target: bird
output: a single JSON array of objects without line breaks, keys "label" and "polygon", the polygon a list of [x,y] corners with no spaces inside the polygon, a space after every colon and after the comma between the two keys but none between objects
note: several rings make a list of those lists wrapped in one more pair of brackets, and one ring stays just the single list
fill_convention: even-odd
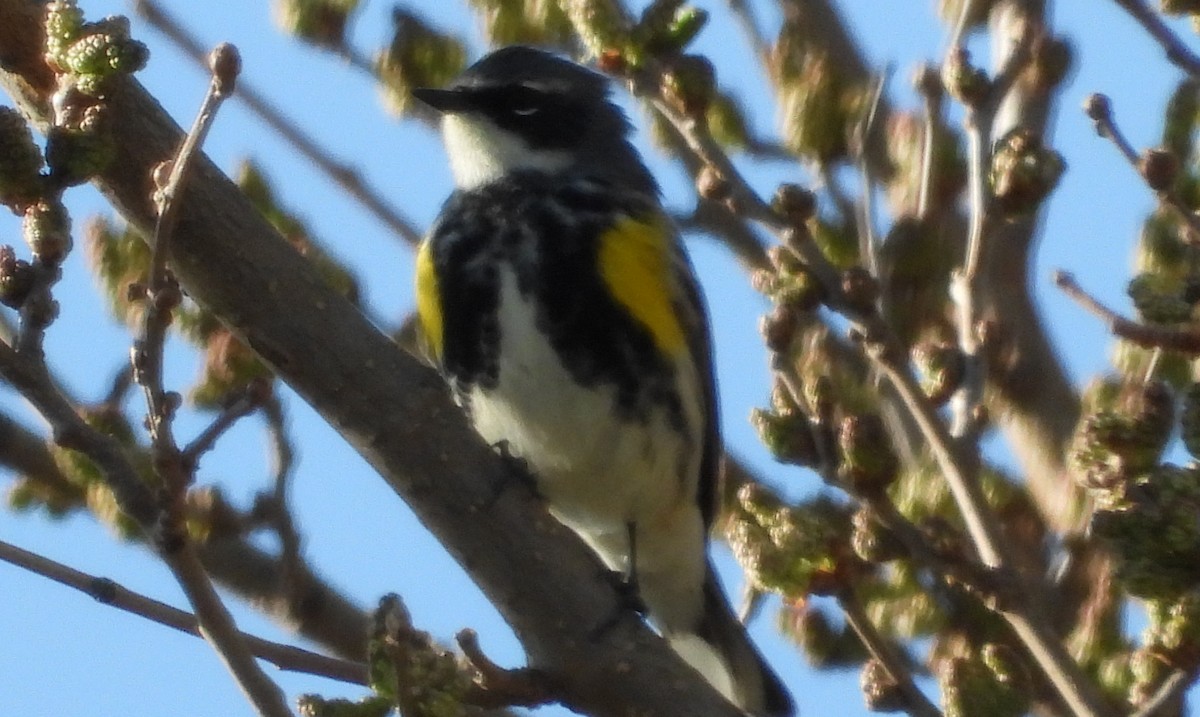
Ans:
[{"label": "bird", "polygon": [[651,622],[677,653],[729,699],[753,716],[781,717],[795,713],[789,693],[750,640],[722,590],[707,551],[707,535],[719,508],[722,451],[710,330],[704,300],[682,240],[662,206],[658,184],[631,142],[632,124],[612,98],[610,81],[602,74],[551,52],[527,46],[507,46],[485,55],[445,87],[413,89],[414,98],[436,111],[455,187],[417,251],[415,281],[419,341],[479,435],[528,467],[552,514],[581,537],[612,571],[625,575]]}]

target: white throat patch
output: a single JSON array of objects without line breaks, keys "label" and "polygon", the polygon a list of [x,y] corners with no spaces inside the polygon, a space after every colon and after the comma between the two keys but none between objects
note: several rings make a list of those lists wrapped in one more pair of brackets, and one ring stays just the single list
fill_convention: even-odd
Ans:
[{"label": "white throat patch", "polygon": [[531,169],[554,173],[566,169],[570,163],[570,157],[566,152],[532,149],[521,137],[502,129],[486,118],[476,114],[445,114],[442,120],[443,138],[456,185],[462,189],[470,189],[495,180],[512,170]]}]

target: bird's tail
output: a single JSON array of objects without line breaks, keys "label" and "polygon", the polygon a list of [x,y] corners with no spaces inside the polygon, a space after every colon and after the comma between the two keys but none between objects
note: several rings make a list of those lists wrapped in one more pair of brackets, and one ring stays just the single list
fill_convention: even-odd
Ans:
[{"label": "bird's tail", "polygon": [[703,675],[722,693],[741,708],[756,717],[790,717],[796,713],[791,699],[778,677],[763,659],[734,613],[719,584],[711,564],[709,563],[703,589],[704,607],[702,616],[693,633],[677,632],[668,635],[669,643],[689,664]]}]

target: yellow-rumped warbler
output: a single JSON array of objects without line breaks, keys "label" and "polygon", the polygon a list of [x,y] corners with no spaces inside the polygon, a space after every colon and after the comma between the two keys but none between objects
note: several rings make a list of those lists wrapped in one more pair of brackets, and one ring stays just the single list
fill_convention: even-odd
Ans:
[{"label": "yellow-rumped warbler", "polygon": [[703,301],[679,236],[661,207],[657,184],[628,140],[631,124],[609,98],[606,78],[574,63],[529,47],[496,50],[465,71],[449,88],[414,90],[415,97],[442,113],[443,136],[457,186],[418,253],[416,281],[422,339],[478,431],[488,442],[501,444],[528,463],[554,514],[592,546],[610,568],[628,570],[653,621],[678,653],[739,706],[756,715],[789,715],[791,701],[734,616],[706,554],[707,532],[718,506],[721,450],[709,331]]}]

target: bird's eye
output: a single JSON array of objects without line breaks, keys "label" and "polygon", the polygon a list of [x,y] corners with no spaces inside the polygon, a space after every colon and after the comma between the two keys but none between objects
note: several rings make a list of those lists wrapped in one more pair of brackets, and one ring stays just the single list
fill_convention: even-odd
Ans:
[{"label": "bird's eye", "polygon": [[543,109],[546,98],[543,92],[527,86],[518,86],[511,91],[507,103],[509,113],[521,117],[528,117],[536,114]]}]

